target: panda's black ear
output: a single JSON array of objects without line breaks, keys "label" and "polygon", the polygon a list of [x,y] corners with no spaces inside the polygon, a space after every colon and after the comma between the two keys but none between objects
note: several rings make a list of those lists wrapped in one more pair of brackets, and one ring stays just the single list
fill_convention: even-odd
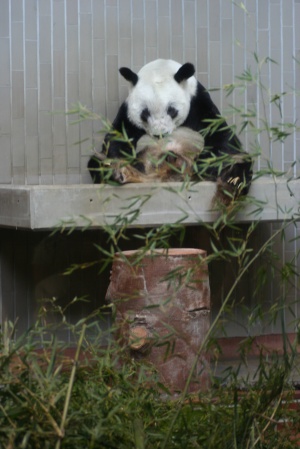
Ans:
[{"label": "panda's black ear", "polygon": [[191,63],[184,63],[179,69],[174,76],[174,79],[179,83],[180,83],[185,80],[186,80],[192,76],[193,76],[195,72],[195,68],[193,64]]},{"label": "panda's black ear", "polygon": [[129,68],[125,67],[121,67],[119,70],[120,74],[128,81],[132,83],[133,87],[134,86],[137,84],[138,80],[138,75],[135,73]]}]

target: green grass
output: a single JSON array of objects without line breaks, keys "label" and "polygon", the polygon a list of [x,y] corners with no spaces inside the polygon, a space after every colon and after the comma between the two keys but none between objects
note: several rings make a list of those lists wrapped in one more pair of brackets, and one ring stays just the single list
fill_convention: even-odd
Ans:
[{"label": "green grass", "polygon": [[[240,381],[237,371],[229,370],[218,383],[212,377],[212,386],[206,391],[191,395],[186,394],[176,399],[168,395],[164,386],[159,383],[155,368],[146,363],[139,363],[128,356],[127,348],[120,348],[114,340],[104,349],[98,343],[102,337],[98,319],[69,327],[77,341],[71,357],[65,358],[67,346],[57,341],[54,330],[42,326],[37,322],[34,328],[16,341],[9,338],[8,332],[2,339],[5,343],[0,360],[0,448],[127,448],[203,448],[207,449],[252,448],[274,449],[298,447],[291,437],[291,425],[300,428],[298,412],[288,410],[289,401],[293,398],[293,389],[288,380],[294,361],[294,351],[280,359],[275,357],[267,366],[263,357],[255,377],[255,382]],[[278,424],[288,416],[289,422],[278,431]]]}]

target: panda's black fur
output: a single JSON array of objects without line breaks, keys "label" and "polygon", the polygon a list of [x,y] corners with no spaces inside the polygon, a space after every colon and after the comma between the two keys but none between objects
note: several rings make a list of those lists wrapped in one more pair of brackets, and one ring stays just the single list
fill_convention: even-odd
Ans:
[{"label": "panda's black fur", "polygon": [[[194,78],[195,69],[191,63],[180,65],[174,61],[158,60],[148,65],[159,63],[163,67],[164,62],[166,67],[176,67],[171,81],[174,85],[174,89],[178,89],[176,82],[182,88],[178,91],[179,97],[183,92],[188,96],[179,103],[189,107],[182,123],[177,116],[178,112],[173,106],[168,106],[166,111],[161,114],[165,114],[166,120],[170,122],[174,119],[174,130],[179,126],[183,126],[197,132],[204,133],[204,149],[201,153],[197,162],[199,178],[218,181],[219,189],[231,184],[231,191],[237,185],[243,185],[239,193],[246,194],[250,187],[252,176],[252,161],[248,153],[244,152],[240,141],[227,126],[225,120],[220,124],[219,128],[213,132],[206,132],[208,125],[208,120],[220,119],[220,113],[204,86]],[[149,133],[147,129],[147,121],[151,115],[146,103],[132,112],[129,108],[131,99],[130,95],[122,104],[112,125],[113,129],[121,133],[125,131],[129,141],[115,139],[115,133],[108,133],[105,137],[102,151],[110,159],[123,158],[125,154],[132,155],[138,141],[144,134]],[[103,163],[94,155],[89,161],[88,166],[94,183],[101,183],[101,175],[99,171],[99,165]],[[130,82],[133,94],[139,85],[140,77],[128,68],[121,68],[120,72],[125,79]],[[215,161],[216,156],[225,161],[220,170],[220,163]],[[228,163],[224,159],[224,154],[233,156]],[[136,168],[143,172],[143,166],[137,162]],[[141,116],[141,122],[137,125],[134,121],[138,122]],[[143,95],[142,82],[141,95]],[[189,101],[188,105],[183,103]],[[146,75],[149,75],[146,68]]]}]

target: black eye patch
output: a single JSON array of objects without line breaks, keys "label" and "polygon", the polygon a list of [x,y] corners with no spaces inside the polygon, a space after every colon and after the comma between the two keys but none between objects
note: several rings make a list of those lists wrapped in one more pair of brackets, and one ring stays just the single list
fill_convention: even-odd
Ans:
[{"label": "black eye patch", "polygon": [[144,108],[140,115],[140,117],[143,122],[147,122],[147,121],[150,116],[151,115],[149,110],[148,108]]},{"label": "black eye patch", "polygon": [[167,110],[167,114],[173,119],[178,115],[178,110],[172,106],[169,106]]}]

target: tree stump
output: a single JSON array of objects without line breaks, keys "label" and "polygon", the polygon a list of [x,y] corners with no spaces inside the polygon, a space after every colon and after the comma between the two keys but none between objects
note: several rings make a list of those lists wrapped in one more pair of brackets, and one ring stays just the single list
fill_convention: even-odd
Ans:
[{"label": "tree stump", "polygon": [[158,372],[160,382],[168,388],[172,395],[176,395],[184,389],[196,359],[197,363],[189,385],[188,392],[195,392],[208,387],[208,356],[203,352],[199,355],[199,349],[209,329],[210,319],[210,293],[208,271],[205,260],[206,252],[199,249],[167,249],[144,253],[141,257],[141,251],[126,251],[116,254],[113,262],[110,281],[106,296],[106,300],[116,305],[116,317],[117,337],[128,349],[128,353],[137,360],[143,359],[154,364]]}]

